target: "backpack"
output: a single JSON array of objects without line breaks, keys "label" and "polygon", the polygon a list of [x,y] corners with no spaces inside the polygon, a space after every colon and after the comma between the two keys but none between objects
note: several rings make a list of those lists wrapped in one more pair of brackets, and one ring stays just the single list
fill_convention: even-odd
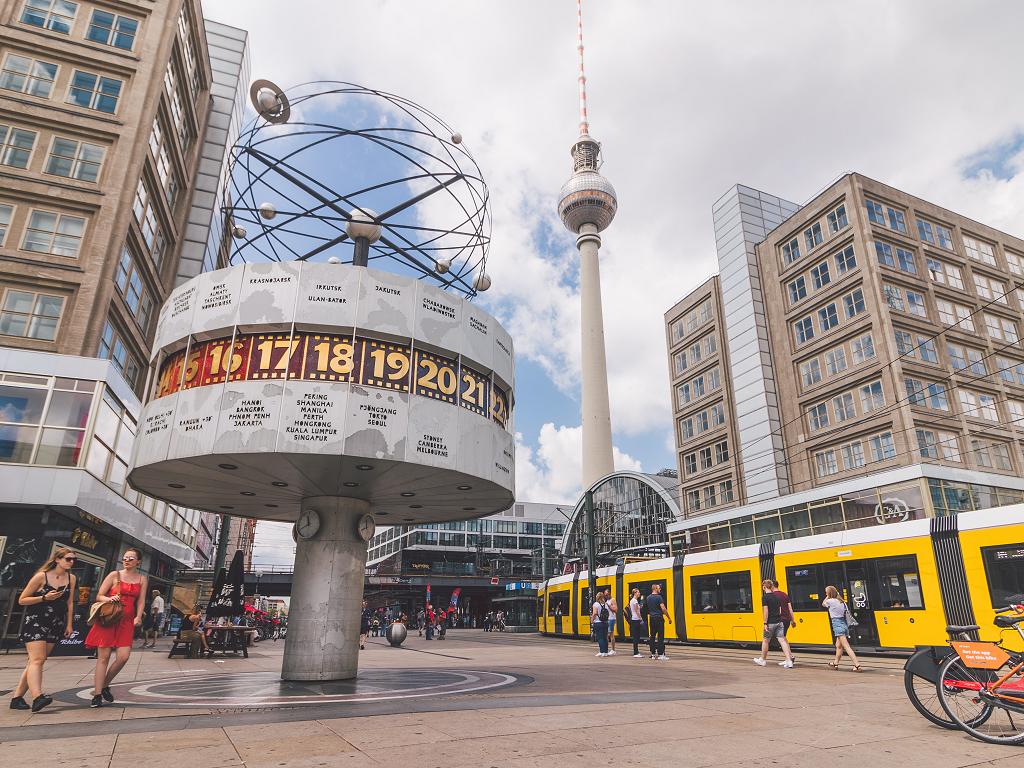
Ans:
[{"label": "backpack", "polygon": [[607,622],[610,616],[607,604],[601,604],[599,612],[599,620],[603,622]]}]

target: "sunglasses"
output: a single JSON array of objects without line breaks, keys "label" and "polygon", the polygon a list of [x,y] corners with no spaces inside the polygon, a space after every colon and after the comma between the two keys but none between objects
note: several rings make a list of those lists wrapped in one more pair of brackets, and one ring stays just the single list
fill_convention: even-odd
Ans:
[{"label": "sunglasses", "polygon": [[77,562],[77,558],[73,556],[63,557],[62,559],[67,562],[71,563],[75,563]]},{"label": "sunglasses", "polygon": [[123,561],[128,562],[137,560],[138,558],[134,556],[125,556],[124,558],[123,556]]}]

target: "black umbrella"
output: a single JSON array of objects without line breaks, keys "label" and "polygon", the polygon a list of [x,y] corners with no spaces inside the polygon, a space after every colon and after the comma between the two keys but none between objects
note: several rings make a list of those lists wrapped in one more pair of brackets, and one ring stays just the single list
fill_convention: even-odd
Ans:
[{"label": "black umbrella", "polygon": [[227,571],[223,569],[218,573],[211,599],[206,612],[208,618],[240,615],[243,611],[243,587],[244,571],[243,554],[242,550],[237,550]]}]

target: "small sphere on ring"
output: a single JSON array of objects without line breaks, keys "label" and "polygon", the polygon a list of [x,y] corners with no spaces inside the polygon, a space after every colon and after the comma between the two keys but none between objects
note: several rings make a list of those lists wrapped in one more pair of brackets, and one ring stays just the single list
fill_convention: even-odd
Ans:
[{"label": "small sphere on ring", "polygon": [[474,290],[481,292],[487,291],[491,286],[492,282],[490,277],[485,272],[480,271],[474,280],[473,285]]},{"label": "small sphere on ring", "polygon": [[453,144],[461,144],[462,140],[462,136],[460,132],[456,132],[451,135],[451,140]]},{"label": "small sphere on ring", "polygon": [[381,237],[381,226],[375,222],[376,212],[369,209],[358,209],[352,213],[350,218],[345,227],[345,231],[352,239],[363,238],[372,243],[376,242]]},{"label": "small sphere on ring", "polygon": [[257,100],[262,111],[270,113],[276,112],[280,109],[281,103],[277,94],[272,90],[268,88],[261,88],[257,95]]},{"label": "small sphere on ring", "polygon": [[261,217],[266,220],[272,220],[277,214],[276,207],[271,203],[265,202],[259,205],[258,210]]},{"label": "small sphere on ring", "polygon": [[444,274],[448,273],[450,269],[452,264],[451,259],[443,258],[439,259],[435,262],[435,271],[439,274]]},{"label": "small sphere on ring", "polygon": [[341,260],[337,257],[336,256],[332,256],[328,258],[327,262],[330,264],[340,264]]},{"label": "small sphere on ring", "polygon": [[247,232],[244,227],[237,225],[232,228],[232,235],[237,239],[243,239],[247,236]]}]

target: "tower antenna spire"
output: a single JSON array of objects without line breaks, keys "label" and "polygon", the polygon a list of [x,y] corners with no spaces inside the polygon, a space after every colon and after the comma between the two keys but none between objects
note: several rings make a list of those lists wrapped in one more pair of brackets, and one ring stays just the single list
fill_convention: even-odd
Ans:
[{"label": "tower antenna spire", "polygon": [[589,136],[589,124],[587,111],[586,80],[584,64],[583,20],[582,13],[582,0],[577,0],[577,40],[578,62],[578,75],[580,110],[580,136]]}]

